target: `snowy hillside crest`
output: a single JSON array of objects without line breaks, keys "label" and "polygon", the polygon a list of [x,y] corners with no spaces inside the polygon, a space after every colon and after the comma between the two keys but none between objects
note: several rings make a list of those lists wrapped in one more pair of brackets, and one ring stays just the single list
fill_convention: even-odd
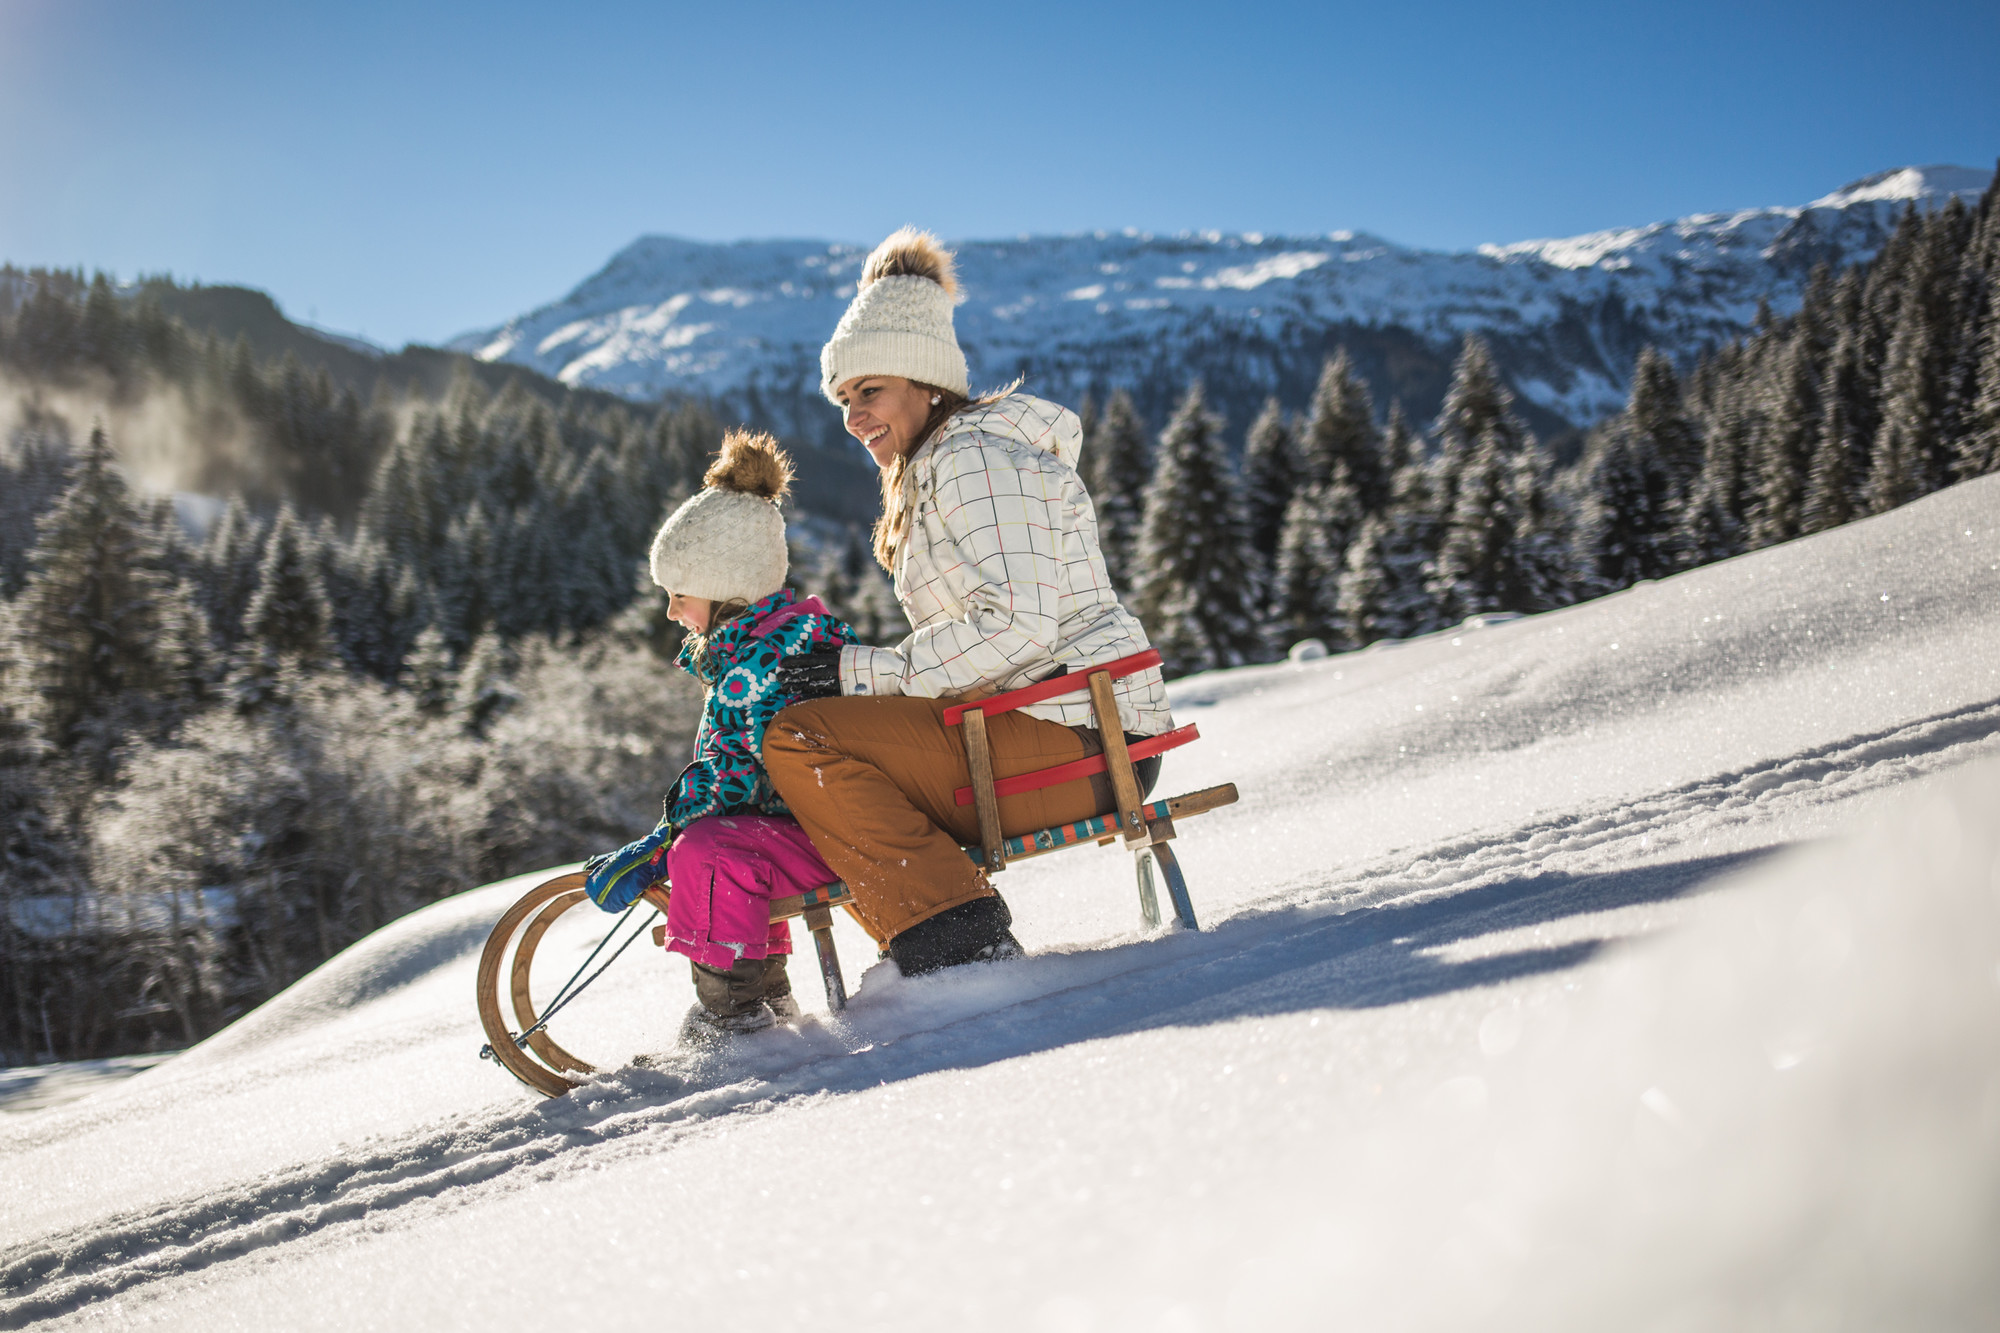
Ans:
[{"label": "snowy hillside crest", "polygon": [[[1750,329],[1761,301],[1781,315],[1796,307],[1814,265],[1855,263],[1873,256],[1905,206],[1935,207],[1954,194],[1973,202],[1992,173],[1951,165],[1884,170],[1802,205],[1713,213],[1565,238],[1485,245],[1468,252],[1423,251],[1350,229],[1299,237],[1208,232],[1163,236],[1132,230],[957,243],[965,296],[956,321],[977,384],[1028,375],[1039,391],[1066,401],[1131,387],[1166,362],[1185,380],[1214,372],[1208,357],[1224,356],[1245,397],[1279,390],[1293,353],[1317,367],[1330,329],[1404,327],[1447,354],[1467,332],[1486,335],[1525,399],[1574,425],[1589,424],[1622,406],[1637,349],[1650,342],[1683,364]],[[810,397],[818,349],[852,297],[865,246],[798,239],[712,243],[649,235],[633,242],[564,298],[490,329],[463,334],[450,345],[486,360],[523,364],[568,382],[647,400],[669,391],[704,393],[779,418]]]}]

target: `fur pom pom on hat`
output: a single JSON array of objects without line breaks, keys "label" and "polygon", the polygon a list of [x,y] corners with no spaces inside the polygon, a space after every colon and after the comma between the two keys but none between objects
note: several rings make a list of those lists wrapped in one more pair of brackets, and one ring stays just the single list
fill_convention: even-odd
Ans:
[{"label": "fur pom pom on hat", "polygon": [[776,503],[787,495],[794,469],[772,435],[736,430],[725,436],[719,455],[704,474],[704,489],[677,508],[657,533],[650,551],[650,570],[655,583],[668,591],[718,602],[737,600],[753,603],[781,588],[788,569],[785,523]]},{"label": "fur pom pom on hat", "polygon": [[952,312],[957,286],[952,256],[933,235],[906,226],[885,239],[866,260],[855,296],[822,353],[822,392],[837,404],[836,388],[859,375],[893,375],[966,395],[969,391],[968,365],[955,337]]}]

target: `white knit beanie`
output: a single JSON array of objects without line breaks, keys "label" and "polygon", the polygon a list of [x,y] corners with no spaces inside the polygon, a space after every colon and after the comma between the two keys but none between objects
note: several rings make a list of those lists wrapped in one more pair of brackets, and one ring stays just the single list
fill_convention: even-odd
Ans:
[{"label": "white knit beanie", "polygon": [[704,489],[677,508],[656,535],[649,554],[652,578],[667,591],[721,603],[738,599],[750,604],[782,588],[788,568],[785,524],[777,503],[787,492],[792,473],[790,461],[771,435],[737,430],[726,434],[718,457],[704,475]]},{"label": "white knit beanie", "polygon": [[968,365],[955,337],[952,310],[957,288],[951,255],[933,235],[905,227],[881,242],[864,265],[857,293],[822,353],[822,392],[835,403],[837,386],[863,375],[893,375],[965,395],[969,393]]}]

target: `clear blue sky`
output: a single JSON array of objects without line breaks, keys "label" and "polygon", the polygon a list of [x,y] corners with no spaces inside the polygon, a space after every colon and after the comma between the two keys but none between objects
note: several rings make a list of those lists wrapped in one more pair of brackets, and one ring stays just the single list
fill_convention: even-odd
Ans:
[{"label": "clear blue sky", "polygon": [[263,286],[294,315],[386,342],[436,341],[556,298],[635,236],[652,231],[706,239],[801,236],[869,242],[907,220],[958,238],[1124,227],[1309,233],[1351,227],[1410,244],[1450,249],[1811,198],[1876,169],[1938,161],[1989,167],[2000,150],[2000,3],[1978,2],[1563,4],[1373,3],[917,6],[737,3],[236,3],[232,0],[0,0],[0,259]]}]

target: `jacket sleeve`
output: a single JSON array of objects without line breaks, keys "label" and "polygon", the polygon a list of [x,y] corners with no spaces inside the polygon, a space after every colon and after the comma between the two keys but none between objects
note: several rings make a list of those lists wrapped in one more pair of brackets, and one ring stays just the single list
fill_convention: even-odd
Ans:
[{"label": "jacket sleeve", "polygon": [[748,738],[742,731],[712,732],[709,745],[690,763],[667,800],[663,823],[681,830],[706,815],[731,812],[754,802],[761,760],[748,747]]},{"label": "jacket sleeve", "polygon": [[1063,485],[1044,455],[1023,458],[987,436],[960,444],[939,458],[929,495],[920,499],[910,539],[925,542],[962,615],[919,629],[893,648],[847,647],[842,656],[843,691],[856,694],[884,693],[936,697],[1000,682],[1051,658],[1059,634],[1060,538],[1063,522]]}]

